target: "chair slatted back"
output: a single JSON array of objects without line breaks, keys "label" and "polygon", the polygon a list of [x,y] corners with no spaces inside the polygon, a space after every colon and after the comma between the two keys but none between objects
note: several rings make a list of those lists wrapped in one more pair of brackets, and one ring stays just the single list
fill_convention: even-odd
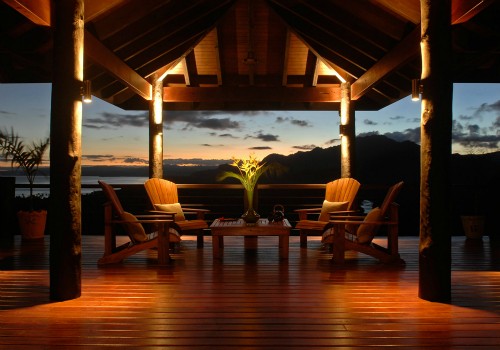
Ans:
[{"label": "chair slatted back", "polygon": [[146,181],[144,185],[147,193],[152,205],[157,204],[171,204],[179,202],[178,196],[177,185],[170,181],[163,179],[155,178],[151,178]]},{"label": "chair slatted back", "polygon": [[124,210],[118,197],[115,191],[112,186],[111,186],[105,182],[100,180],[98,180],[98,182],[102,189],[108,201],[110,202],[114,212],[119,216],[123,216]]},{"label": "chair slatted back", "polygon": [[350,210],[354,202],[354,200],[360,187],[360,183],[356,179],[352,178],[341,178],[330,182],[326,184],[326,189],[325,200],[332,202],[349,202],[347,210]]},{"label": "chair slatted back", "polygon": [[383,202],[382,203],[380,207],[380,213],[382,217],[387,217],[389,208],[394,201],[401,190],[404,183],[403,181],[400,182],[395,184],[391,186],[388,190]]}]

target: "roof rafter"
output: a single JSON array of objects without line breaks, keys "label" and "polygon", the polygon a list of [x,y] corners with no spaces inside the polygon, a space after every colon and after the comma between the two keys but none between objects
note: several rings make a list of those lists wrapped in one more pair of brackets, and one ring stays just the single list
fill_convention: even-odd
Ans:
[{"label": "roof rafter", "polygon": [[147,100],[151,100],[151,84],[145,79],[127,65],[113,53],[110,51],[98,40],[89,32],[85,31],[84,37],[85,47],[85,54],[97,64],[100,65],[119,80],[143,98]]}]

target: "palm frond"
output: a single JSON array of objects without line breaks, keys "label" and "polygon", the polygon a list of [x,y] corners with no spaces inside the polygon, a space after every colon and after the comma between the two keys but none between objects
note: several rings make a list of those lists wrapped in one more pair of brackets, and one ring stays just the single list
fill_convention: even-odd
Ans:
[{"label": "palm frond", "polygon": [[32,197],[34,181],[38,172],[39,168],[43,161],[43,158],[49,146],[49,138],[35,142],[28,146],[25,145],[20,137],[16,134],[12,128],[10,132],[6,130],[0,130],[0,156],[10,161],[12,167],[20,168],[24,173],[27,178],[30,185],[30,197]]}]

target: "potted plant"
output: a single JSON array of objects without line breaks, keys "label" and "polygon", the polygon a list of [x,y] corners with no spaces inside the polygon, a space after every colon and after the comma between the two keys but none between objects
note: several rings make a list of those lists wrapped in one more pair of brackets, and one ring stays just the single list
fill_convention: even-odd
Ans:
[{"label": "potted plant", "polygon": [[475,239],[480,239],[483,237],[485,221],[485,216],[481,214],[480,207],[480,192],[476,189],[473,193],[473,204],[472,202],[473,210],[470,212],[466,213],[466,215],[462,215],[461,218],[462,224],[466,238]]},{"label": "potted plant", "polygon": [[262,175],[273,170],[277,172],[284,169],[275,163],[271,164],[263,163],[252,154],[251,153],[248,159],[238,159],[233,156],[231,166],[235,167],[238,171],[225,171],[218,175],[217,180],[222,181],[227,178],[231,177],[239,180],[245,189],[247,208],[246,212],[241,216],[243,220],[248,223],[255,223],[259,220],[260,216],[254,209],[253,203],[255,186],[256,186],[259,179]]},{"label": "potted plant", "polygon": [[0,131],[0,155],[11,162],[12,167],[16,166],[24,172],[29,184],[29,204],[27,212],[22,210],[17,213],[21,234],[24,239],[32,239],[43,238],[44,234],[47,212],[46,210],[34,210],[34,204],[33,185],[43,159],[43,157],[49,146],[49,138],[34,142],[30,145],[25,145],[21,138],[11,129],[10,133],[6,130]]}]

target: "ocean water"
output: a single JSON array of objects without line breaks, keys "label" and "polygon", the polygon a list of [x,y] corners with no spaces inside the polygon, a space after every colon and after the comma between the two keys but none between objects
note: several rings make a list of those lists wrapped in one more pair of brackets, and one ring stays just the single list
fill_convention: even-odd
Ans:
[{"label": "ocean water", "polygon": [[[92,184],[93,185],[97,185],[99,180],[105,181],[110,184],[143,184],[147,179],[147,177],[110,177],[88,176],[82,176],[82,185]],[[44,185],[49,185],[50,181],[49,177],[39,176],[35,179],[35,184]],[[45,196],[49,194],[49,188],[34,188],[34,194]],[[29,188],[16,188],[16,196],[29,196]],[[16,180],[16,185],[21,184],[29,184],[25,176],[15,176]],[[95,191],[100,189],[92,188],[82,188],[82,194],[87,194]]]},{"label": "ocean water", "polygon": [[[88,176],[82,176],[82,185],[90,184],[93,185],[97,185],[99,179],[113,185],[122,184],[142,184],[149,178],[145,177],[110,177]],[[362,200],[360,204],[361,207],[365,213],[369,212],[373,206],[373,202],[366,200]],[[25,188],[16,188],[16,196],[29,196],[29,189]],[[49,188],[43,188],[41,189],[34,189],[34,193],[41,195],[48,196],[49,192]],[[49,184],[49,178],[47,177],[40,176],[35,183],[38,184]],[[27,179],[23,176],[16,176],[16,184],[28,184]],[[82,194],[88,194],[101,189],[98,188],[82,188]]]}]

